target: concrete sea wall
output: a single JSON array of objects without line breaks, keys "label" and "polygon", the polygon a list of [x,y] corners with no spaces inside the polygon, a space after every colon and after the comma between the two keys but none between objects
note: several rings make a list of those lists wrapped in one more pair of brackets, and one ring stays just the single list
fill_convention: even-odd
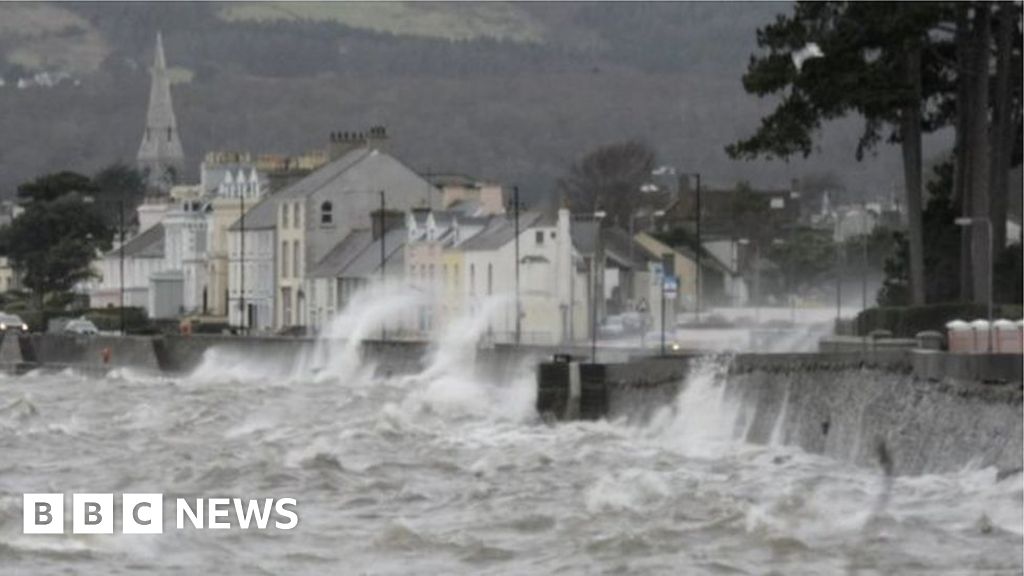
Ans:
[{"label": "concrete sea wall", "polygon": [[[862,466],[876,466],[884,449],[897,475],[955,471],[967,466],[994,466],[1006,473],[1022,469],[1024,428],[1020,357],[992,356],[986,365],[981,357],[893,351],[866,356],[845,354],[745,354],[715,359],[684,357],[640,360],[618,365],[579,367],[581,384],[575,392],[568,383],[572,369],[569,364],[545,363],[538,372],[538,411],[555,419],[608,417],[638,424],[648,421],[657,410],[691,414],[695,407],[683,405],[695,401],[685,393],[693,386],[708,387],[693,398],[718,398],[717,402],[696,407],[701,413],[715,413],[711,420],[723,435],[757,444],[795,445],[806,451]],[[587,381],[587,373],[600,374],[603,382]],[[709,373],[708,363],[717,364]]]}]

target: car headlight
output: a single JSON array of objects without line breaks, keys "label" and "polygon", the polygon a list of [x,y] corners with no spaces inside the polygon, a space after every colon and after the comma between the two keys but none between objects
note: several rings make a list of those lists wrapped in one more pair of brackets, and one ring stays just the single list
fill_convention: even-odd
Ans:
[{"label": "car headlight", "polygon": [[29,329],[27,324],[23,323],[21,326],[21,329],[24,331],[28,331],[28,329]]},{"label": "car headlight", "polygon": [[0,323],[0,330],[5,330],[7,329],[7,325],[4,323]]},{"label": "car headlight", "polygon": [[680,345],[677,343],[673,343],[672,346],[672,350],[675,351],[676,351],[680,350]]}]

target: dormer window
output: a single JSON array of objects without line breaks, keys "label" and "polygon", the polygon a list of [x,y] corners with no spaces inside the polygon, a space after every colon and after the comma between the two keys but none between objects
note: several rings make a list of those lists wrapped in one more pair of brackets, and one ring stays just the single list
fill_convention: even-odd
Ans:
[{"label": "dormer window", "polygon": [[330,201],[326,201],[321,204],[320,211],[320,216],[321,224],[333,224],[333,206]]}]

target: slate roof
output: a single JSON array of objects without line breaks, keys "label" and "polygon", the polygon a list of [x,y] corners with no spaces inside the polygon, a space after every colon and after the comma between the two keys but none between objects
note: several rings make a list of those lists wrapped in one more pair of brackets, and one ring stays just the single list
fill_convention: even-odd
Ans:
[{"label": "slate roof", "polygon": [[[276,227],[278,201],[305,197],[314,194],[336,180],[343,177],[352,169],[358,166],[366,160],[382,154],[392,160],[393,164],[385,165],[385,170],[395,170],[400,166],[408,169],[401,161],[383,152],[368,148],[357,148],[326,164],[307,176],[266,197],[251,210],[246,213],[246,229],[267,229]],[[229,229],[234,231],[240,228],[237,220]],[[430,190],[435,193],[436,188]]]},{"label": "slate roof", "polygon": [[[342,277],[367,277],[380,272],[380,239],[369,243],[338,275]],[[406,228],[395,228],[387,232],[384,237],[385,253],[385,266],[387,270],[401,269],[404,264],[404,248],[408,234]]]},{"label": "slate roof", "polygon": [[[494,217],[483,230],[461,244],[461,250],[466,251],[488,251],[497,249],[515,239],[515,226],[511,217]],[[530,212],[524,212],[520,214],[519,228],[521,232],[535,226],[541,219],[541,214]]]},{"label": "slate roof", "polygon": [[603,229],[604,248],[606,256],[614,259],[624,266],[631,268],[646,268],[646,262],[659,260],[660,257],[629,236],[628,232],[614,227]]},{"label": "slate roof", "polygon": [[323,257],[311,272],[311,277],[330,278],[337,277],[341,272],[372,241],[372,231],[367,229],[356,229],[349,234]]},{"label": "slate roof", "polygon": [[163,224],[159,223],[149,228],[132,238],[126,241],[123,247],[116,248],[110,251],[106,256],[116,257],[120,258],[120,250],[124,249],[124,256],[127,258],[163,258],[165,253],[165,230]]},{"label": "slate roof", "polygon": [[[370,230],[360,229],[352,232],[329,252],[312,271],[311,276],[321,278],[356,277],[367,277],[380,272],[380,240],[374,240]],[[404,227],[390,229],[384,236],[385,256],[385,265],[388,271],[404,266],[404,248],[408,233]]]},{"label": "slate roof", "polygon": [[[280,197],[278,193],[265,196],[252,208],[245,213],[245,226],[246,230],[263,230],[275,228],[278,216],[277,207],[275,200]],[[232,231],[238,231],[241,227],[239,218],[228,229]]]},{"label": "slate roof", "polygon": [[595,253],[597,242],[597,235],[599,228],[599,222],[592,220],[573,220],[570,226],[570,233],[574,247],[583,255],[590,255]]}]

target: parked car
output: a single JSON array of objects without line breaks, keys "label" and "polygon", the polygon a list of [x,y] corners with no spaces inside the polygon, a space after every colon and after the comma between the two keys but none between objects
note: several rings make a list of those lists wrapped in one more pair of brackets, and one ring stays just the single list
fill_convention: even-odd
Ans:
[{"label": "parked car", "polygon": [[85,335],[94,335],[99,333],[98,329],[95,324],[88,320],[83,318],[79,319],[71,320],[64,327],[64,332],[69,333]]},{"label": "parked car", "polygon": [[18,316],[14,314],[0,314],[0,332],[17,331],[25,333],[29,330],[28,325]]}]

